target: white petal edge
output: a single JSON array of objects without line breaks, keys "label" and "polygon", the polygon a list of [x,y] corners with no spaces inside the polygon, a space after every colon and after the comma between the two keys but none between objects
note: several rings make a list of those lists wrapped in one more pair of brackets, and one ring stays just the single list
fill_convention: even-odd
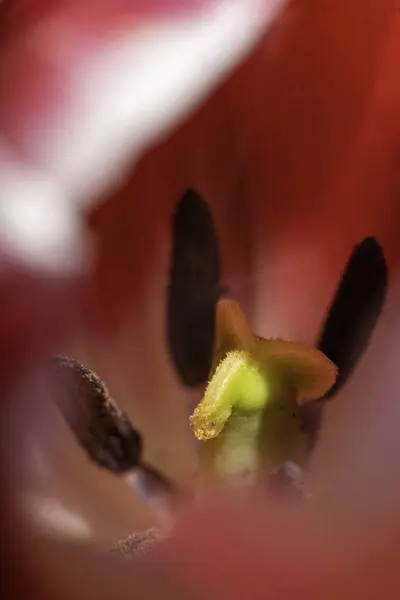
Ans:
[{"label": "white petal edge", "polygon": [[219,82],[257,42],[282,8],[284,0],[223,0],[193,16],[155,23],[147,28],[119,37],[106,47],[95,63],[86,65],[74,82],[77,89],[73,105],[58,123],[58,128],[49,128],[47,137],[36,141],[39,165],[57,180],[67,195],[84,204],[92,202],[103,192],[125,174],[125,169],[130,168],[148,146],[167,133],[205,98]]},{"label": "white petal edge", "polygon": [[93,60],[82,64],[68,82],[73,99],[63,114],[58,113],[56,121],[27,141],[30,148],[31,164],[22,164],[8,153],[5,144],[0,142],[0,238],[2,250],[35,268],[55,274],[79,272],[88,268],[93,257],[93,242],[84,233],[79,213],[92,205],[122,179],[149,146],[163,136],[192,111],[256,44],[283,8],[285,0],[222,0],[191,17],[161,21],[124,35],[120,33]]},{"label": "white petal edge", "polygon": [[76,206],[72,203],[50,176],[26,166],[22,167],[17,162],[10,159],[10,154],[2,144],[0,151],[0,242],[3,258],[8,257],[12,263],[17,262],[31,269],[45,272],[49,274],[71,276],[82,273],[90,267],[92,256],[92,242],[85,233],[82,221]]}]

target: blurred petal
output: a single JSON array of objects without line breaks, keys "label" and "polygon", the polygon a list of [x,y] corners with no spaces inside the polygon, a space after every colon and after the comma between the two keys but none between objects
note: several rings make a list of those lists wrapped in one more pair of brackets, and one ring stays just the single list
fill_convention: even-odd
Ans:
[{"label": "blurred petal", "polygon": [[13,38],[9,36],[7,45],[3,48],[0,69],[1,94],[0,131],[6,137],[21,161],[30,163],[53,180],[65,196],[86,200],[97,195],[121,176],[139,153],[189,112],[258,40],[283,4],[282,0],[222,0],[208,3],[192,14],[140,20],[134,6],[130,12],[124,4],[103,3],[97,15],[91,10],[80,10],[75,3],[66,12],[60,8],[44,11]]},{"label": "blurred petal", "polygon": [[41,173],[28,168],[22,169],[6,155],[0,152],[0,238],[3,251],[13,260],[17,260],[37,270],[59,275],[79,271],[89,264],[90,253],[82,223],[75,209],[52,181]]}]

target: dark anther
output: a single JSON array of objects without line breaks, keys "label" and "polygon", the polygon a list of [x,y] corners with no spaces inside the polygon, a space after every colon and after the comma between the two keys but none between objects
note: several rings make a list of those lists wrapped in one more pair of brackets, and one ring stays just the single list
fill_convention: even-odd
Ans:
[{"label": "dark anther", "polygon": [[338,377],[335,384],[322,400],[304,405],[301,410],[301,418],[308,440],[310,450],[315,446],[320,428],[322,413],[323,400],[331,398],[340,390],[352,373],[368,345],[382,310],[386,296],[388,284],[388,270],[383,249],[374,237],[368,237],[355,247],[345,268],[334,298],[328,312],[317,347],[338,366]]},{"label": "dark anther", "polygon": [[92,460],[99,466],[117,474],[122,474],[138,466],[141,462],[142,446],[142,437],[132,426],[127,416],[119,408],[110,396],[107,389],[99,377],[91,370],[74,359],[57,356],[50,362],[51,385],[50,389],[52,398],[56,403],[78,442]]},{"label": "dark anther", "polygon": [[178,375],[183,383],[188,386],[195,386],[206,382],[211,366],[215,327],[216,304],[223,291],[220,280],[220,264],[218,239],[211,212],[207,204],[196,191],[189,189],[180,200],[173,217],[172,232],[172,248],[169,283],[167,293],[167,342],[172,361]]},{"label": "dark anther", "polygon": [[388,270],[383,250],[375,238],[370,237],[365,239],[355,247],[346,266],[334,299],[330,307],[319,342],[318,347],[339,369],[337,381],[325,397],[331,397],[341,388],[353,371],[357,363],[366,349],[378,320],[385,301],[388,283]]}]

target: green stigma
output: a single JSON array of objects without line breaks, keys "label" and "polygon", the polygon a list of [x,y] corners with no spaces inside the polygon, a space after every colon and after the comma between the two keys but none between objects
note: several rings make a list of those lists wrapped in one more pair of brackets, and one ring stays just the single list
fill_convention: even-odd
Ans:
[{"label": "green stigma", "polygon": [[200,440],[207,440],[218,436],[227,421],[235,409],[247,412],[259,411],[265,406],[268,396],[269,387],[268,382],[259,364],[251,357],[249,353],[241,350],[236,350],[227,353],[225,357],[219,364],[206,389],[203,399],[196,408],[190,420],[195,436]]}]

